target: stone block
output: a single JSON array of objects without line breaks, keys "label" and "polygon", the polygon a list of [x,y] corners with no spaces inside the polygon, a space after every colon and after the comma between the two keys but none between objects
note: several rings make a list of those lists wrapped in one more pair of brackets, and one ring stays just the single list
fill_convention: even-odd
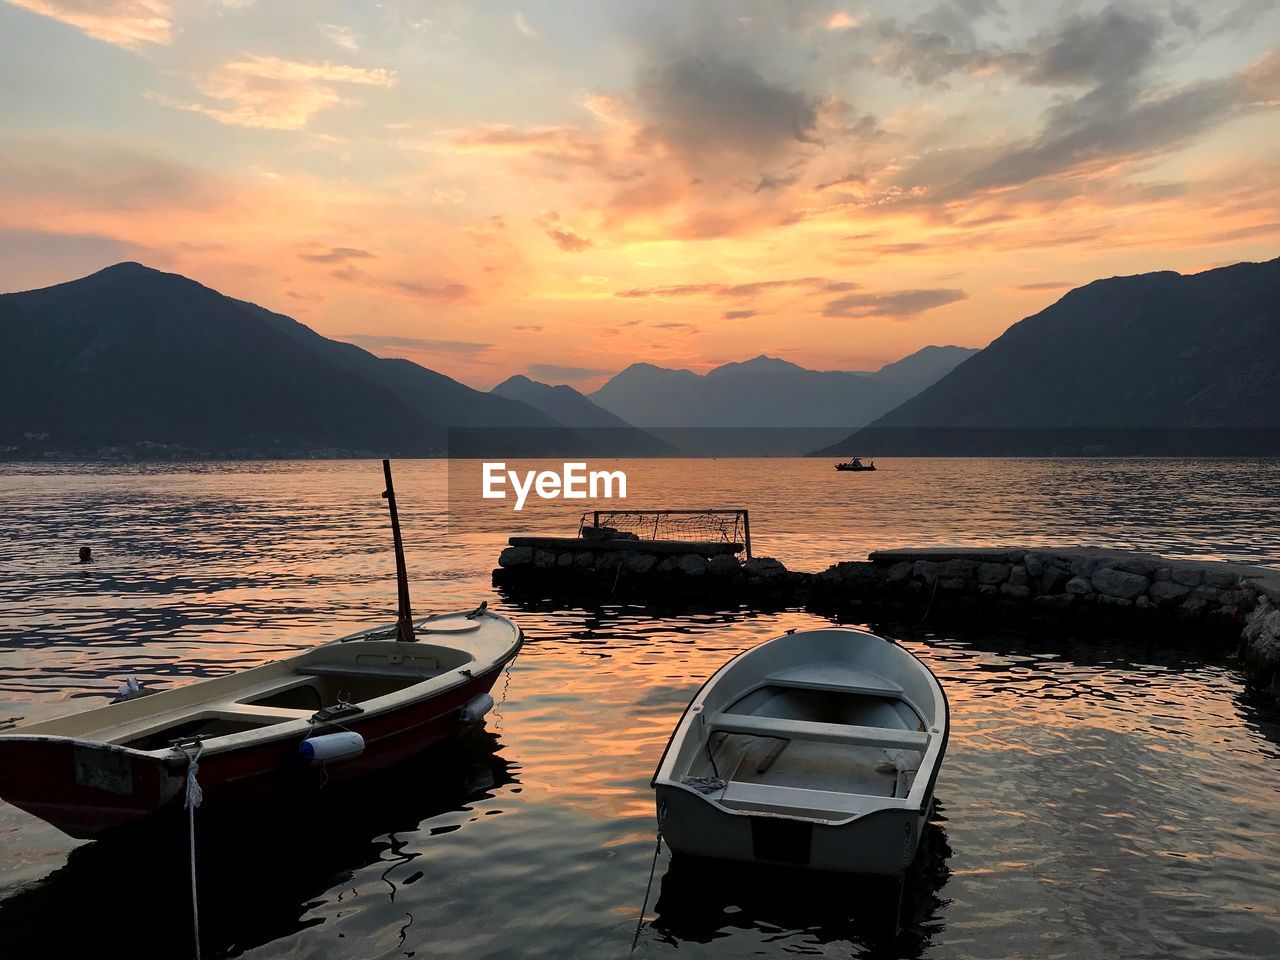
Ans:
[{"label": "stone block", "polygon": [[999,592],[1003,595],[1015,598],[1030,598],[1030,590],[1027,586],[1010,583],[1006,583],[999,586]]},{"label": "stone block", "polygon": [[735,557],[725,554],[720,554],[710,559],[708,567],[708,573],[713,576],[720,577],[730,577],[736,575],[742,570]]},{"label": "stone block", "polygon": [[1229,571],[1214,569],[1205,569],[1203,580],[1206,585],[1220,589],[1229,589],[1237,586],[1239,578],[1233,573]]},{"label": "stone block", "polygon": [[913,563],[913,576],[931,581],[938,577],[941,565],[937,562],[925,560],[920,560]]},{"label": "stone block", "polygon": [[654,554],[637,552],[629,552],[624,555],[624,568],[629,572],[640,574],[649,573],[658,564],[658,559]]},{"label": "stone block", "polygon": [[573,553],[568,551],[557,553],[556,562],[556,566],[559,568],[567,568],[573,565]]},{"label": "stone block", "polygon": [[1086,577],[1078,576],[1069,580],[1065,585],[1065,590],[1067,594],[1074,595],[1084,595],[1093,593],[1093,588],[1091,583]]},{"label": "stone block", "polygon": [[533,563],[535,567],[542,569],[548,569],[554,567],[556,562],[556,554],[552,551],[544,549],[535,549],[533,553]]},{"label": "stone block", "polygon": [[1011,569],[1008,582],[1014,586],[1028,587],[1030,582],[1029,572],[1025,566],[1013,566]]},{"label": "stone block", "polygon": [[1095,591],[1102,595],[1131,601],[1148,590],[1148,579],[1143,575],[1110,568],[1098,568],[1092,575],[1091,582]]},{"label": "stone block", "polygon": [[1039,578],[1043,576],[1045,569],[1045,564],[1041,556],[1035,553],[1028,553],[1024,559],[1024,568],[1029,576],[1035,578]]},{"label": "stone block", "polygon": [[899,582],[907,579],[911,576],[914,564],[910,561],[903,561],[894,564],[888,568],[886,575],[889,582]]},{"label": "stone block", "polygon": [[698,577],[705,575],[709,565],[707,559],[697,554],[685,554],[678,559],[677,568],[683,575]]},{"label": "stone block", "polygon": [[1201,569],[1193,566],[1185,566],[1181,565],[1172,567],[1170,571],[1171,579],[1176,583],[1190,587],[1200,586],[1203,578]]},{"label": "stone block", "polygon": [[1149,594],[1152,600],[1159,604],[1167,604],[1180,600],[1191,592],[1191,588],[1171,579],[1169,580],[1158,580],[1150,585]]},{"label": "stone block", "polygon": [[1011,570],[1010,563],[998,563],[984,562],[979,564],[977,571],[977,578],[979,583],[988,584],[999,584],[1008,580]]},{"label": "stone block", "polygon": [[941,563],[939,572],[942,577],[970,579],[974,576],[977,568],[977,561],[964,558],[954,558]]},{"label": "stone block", "polygon": [[501,553],[498,559],[499,566],[506,568],[527,565],[533,563],[533,552],[531,548],[526,546],[508,546]]},{"label": "stone block", "polygon": [[1150,559],[1139,557],[1127,557],[1114,561],[1113,565],[1115,569],[1149,578],[1153,575],[1157,568],[1157,564]]}]

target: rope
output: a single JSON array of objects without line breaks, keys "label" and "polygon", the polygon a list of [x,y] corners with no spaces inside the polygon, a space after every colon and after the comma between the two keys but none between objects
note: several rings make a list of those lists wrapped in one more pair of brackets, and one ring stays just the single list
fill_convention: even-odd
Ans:
[{"label": "rope", "polygon": [[637,948],[642,930],[656,870],[657,862],[661,851],[662,841],[662,828],[666,813],[665,801],[659,813],[655,846],[647,885],[630,952],[634,953]]},{"label": "rope", "polygon": [[173,746],[187,757],[187,765],[184,804],[188,814],[189,853],[194,954],[195,960],[201,960],[198,905],[195,824],[195,811],[203,802],[203,793],[197,779],[199,765],[198,761],[204,750],[203,744],[199,739],[186,743],[177,743]]},{"label": "rope", "polygon": [[937,591],[939,578],[936,574],[933,580],[933,585],[929,600],[923,615],[917,625],[917,627],[922,626],[925,622],[931,610]]}]

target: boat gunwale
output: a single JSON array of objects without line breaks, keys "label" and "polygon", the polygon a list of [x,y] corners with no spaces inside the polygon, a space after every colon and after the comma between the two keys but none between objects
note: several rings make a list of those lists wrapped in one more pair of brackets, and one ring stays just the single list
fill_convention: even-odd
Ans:
[{"label": "boat gunwale", "polygon": [[[522,629],[507,617],[488,611],[484,614],[502,622],[513,632],[514,639],[499,656],[484,660],[482,668],[473,653],[463,664],[393,691],[360,702],[361,712],[333,723],[312,723],[310,717],[290,717],[246,730],[200,739],[205,759],[289,740],[312,731],[383,718],[464,686],[508,664],[517,656],[526,638]],[[176,757],[174,744],[146,751],[117,742],[69,733],[29,732],[42,726],[88,717],[99,711],[124,704],[109,702],[86,710],[42,720],[0,732],[0,744],[70,744],[77,748],[122,754],[139,759],[163,763]],[[395,640],[394,635],[378,636],[394,627],[379,626],[318,644],[281,659],[267,661],[244,670],[160,691],[155,696],[182,691],[206,682],[245,677],[259,670],[273,674],[272,680],[287,677],[295,672],[288,668],[290,663],[332,647],[364,640],[392,644],[411,653],[419,643]],[[227,707],[241,699],[288,689],[281,686],[267,688],[266,683],[246,686],[231,698],[213,699],[186,705],[188,712],[181,715],[182,707],[174,707],[165,721],[147,725],[147,714],[124,723],[140,726],[126,736],[133,740],[147,735],[174,723],[236,713]],[[471,654],[467,650],[444,643],[422,643],[422,647],[436,646]],[[441,613],[420,622],[462,616],[458,613]],[[298,682],[289,686],[304,684],[308,677],[297,673]],[[123,703],[144,704],[151,696]]]}]

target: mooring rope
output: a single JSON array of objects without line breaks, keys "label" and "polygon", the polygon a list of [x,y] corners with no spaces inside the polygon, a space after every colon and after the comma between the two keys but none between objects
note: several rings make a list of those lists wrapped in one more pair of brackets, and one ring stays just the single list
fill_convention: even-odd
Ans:
[{"label": "mooring rope", "polygon": [[201,960],[201,945],[199,927],[195,825],[195,810],[202,804],[203,794],[197,778],[199,766],[199,759],[203,752],[203,742],[196,740],[185,744],[174,744],[175,747],[187,757],[187,765],[184,804],[188,814],[189,855],[194,954],[195,960]]},{"label": "mooring rope", "polygon": [[657,862],[661,851],[662,841],[662,829],[666,813],[666,807],[665,802],[659,812],[658,825],[654,850],[649,877],[630,952],[634,953],[637,948],[642,930],[656,870]]}]

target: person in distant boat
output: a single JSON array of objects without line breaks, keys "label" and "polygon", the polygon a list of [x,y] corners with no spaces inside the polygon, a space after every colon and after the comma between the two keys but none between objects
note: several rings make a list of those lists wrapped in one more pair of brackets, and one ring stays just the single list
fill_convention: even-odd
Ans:
[{"label": "person in distant boat", "polygon": [[85,564],[90,563],[93,561],[91,548],[87,546],[82,546],[79,550],[79,564]]},{"label": "person in distant boat", "polygon": [[861,467],[862,463],[860,458],[854,457],[851,462],[851,465],[855,467]]}]

